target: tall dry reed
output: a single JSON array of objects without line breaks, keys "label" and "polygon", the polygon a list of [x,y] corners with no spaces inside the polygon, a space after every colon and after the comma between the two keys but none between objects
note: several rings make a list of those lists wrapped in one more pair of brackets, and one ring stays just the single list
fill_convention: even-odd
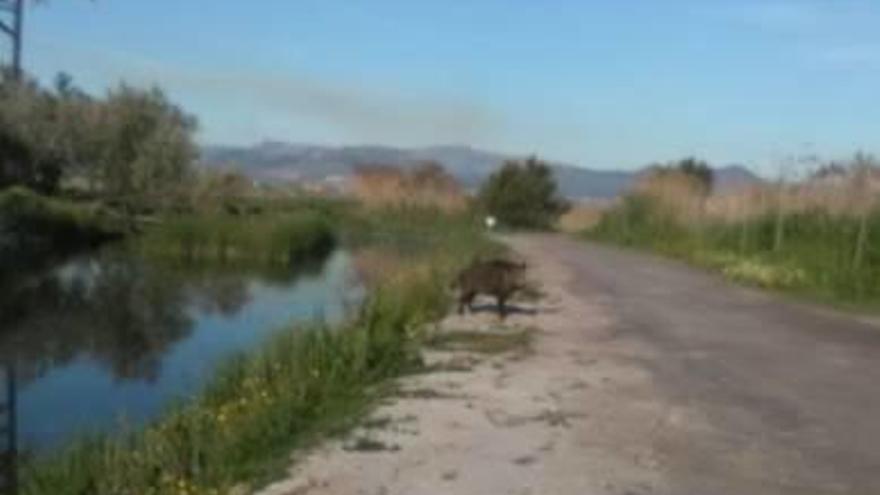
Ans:
[{"label": "tall dry reed", "polygon": [[461,185],[437,163],[427,162],[407,169],[385,165],[366,165],[358,167],[353,178],[353,192],[356,198],[366,206],[371,208],[400,207],[425,207],[438,208],[445,212],[460,212],[465,210],[468,204],[467,198]]},{"label": "tall dry reed", "polygon": [[607,210],[592,233],[594,237],[634,246],[645,247],[721,269],[731,277],[765,286],[789,289],[840,302],[880,302],[880,167],[874,159],[861,155],[844,166],[829,167],[830,172],[818,173],[798,182],[768,182],[706,196],[684,174],[668,172],[647,176],[617,205]]}]

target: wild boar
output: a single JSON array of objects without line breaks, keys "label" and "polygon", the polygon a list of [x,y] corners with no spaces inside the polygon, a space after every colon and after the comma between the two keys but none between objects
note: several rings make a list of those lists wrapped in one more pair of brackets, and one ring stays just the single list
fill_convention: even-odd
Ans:
[{"label": "wild boar", "polygon": [[525,287],[525,280],[526,264],[503,259],[493,259],[484,261],[478,260],[473,262],[458,275],[455,284],[459,290],[458,299],[458,313],[463,315],[465,308],[472,310],[472,302],[479,293],[496,297],[498,311],[501,318],[506,317],[507,311],[506,302],[518,291]]}]

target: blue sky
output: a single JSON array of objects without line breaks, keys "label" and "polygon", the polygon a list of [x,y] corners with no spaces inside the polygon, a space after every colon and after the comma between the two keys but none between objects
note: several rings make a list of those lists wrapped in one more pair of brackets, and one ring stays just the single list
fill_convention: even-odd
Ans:
[{"label": "blue sky", "polygon": [[741,162],[769,173],[784,156],[809,152],[835,158],[861,150],[880,152],[880,2],[873,0],[629,0],[625,2],[538,0],[273,0],[228,2],[213,0],[56,0],[28,11],[26,63],[28,70],[47,80],[63,69],[88,90],[99,92],[123,79],[138,84],[158,83],[201,120],[201,142],[245,144],[267,139],[332,144],[370,143],[407,146],[456,143],[518,153],[534,152],[550,158],[598,168],[633,168],[654,161],[696,154],[717,163]]}]

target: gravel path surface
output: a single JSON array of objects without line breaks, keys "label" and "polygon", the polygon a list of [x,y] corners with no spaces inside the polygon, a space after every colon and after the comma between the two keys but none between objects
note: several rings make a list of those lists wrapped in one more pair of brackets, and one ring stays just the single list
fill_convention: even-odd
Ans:
[{"label": "gravel path surface", "polygon": [[[880,327],[873,321],[842,315],[729,284],[720,279],[675,262],[550,235],[509,237],[508,242],[530,261],[530,277],[539,282],[546,296],[536,302],[520,302],[519,311],[502,324],[488,310],[463,317],[451,316],[440,325],[441,336],[471,330],[513,344],[478,352],[477,341],[430,351],[427,356],[438,370],[401,380],[399,393],[376,411],[369,423],[345,439],[327,443],[291,468],[291,477],[264,490],[261,495],[343,494],[387,495],[454,494],[622,494],[712,495],[717,494],[880,494]],[[530,334],[528,346],[513,337]]]}]

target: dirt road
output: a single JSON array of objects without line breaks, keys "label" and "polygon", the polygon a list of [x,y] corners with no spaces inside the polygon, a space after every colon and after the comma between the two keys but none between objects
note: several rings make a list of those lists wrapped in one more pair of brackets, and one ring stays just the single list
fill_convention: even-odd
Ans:
[{"label": "dirt road", "polygon": [[876,324],[730,285],[718,278],[670,261],[550,236],[522,236],[508,241],[532,262],[532,276],[542,284],[547,297],[527,304],[501,328],[490,313],[448,318],[441,326],[446,333],[473,328],[488,335],[514,335],[520,329],[532,329],[531,345],[483,353],[467,347],[432,351],[428,358],[441,365],[436,372],[404,379],[399,396],[375,412],[373,420],[348,438],[324,446],[291,469],[291,479],[270,487],[264,494],[477,494],[673,494],[880,494],[880,328]]}]

